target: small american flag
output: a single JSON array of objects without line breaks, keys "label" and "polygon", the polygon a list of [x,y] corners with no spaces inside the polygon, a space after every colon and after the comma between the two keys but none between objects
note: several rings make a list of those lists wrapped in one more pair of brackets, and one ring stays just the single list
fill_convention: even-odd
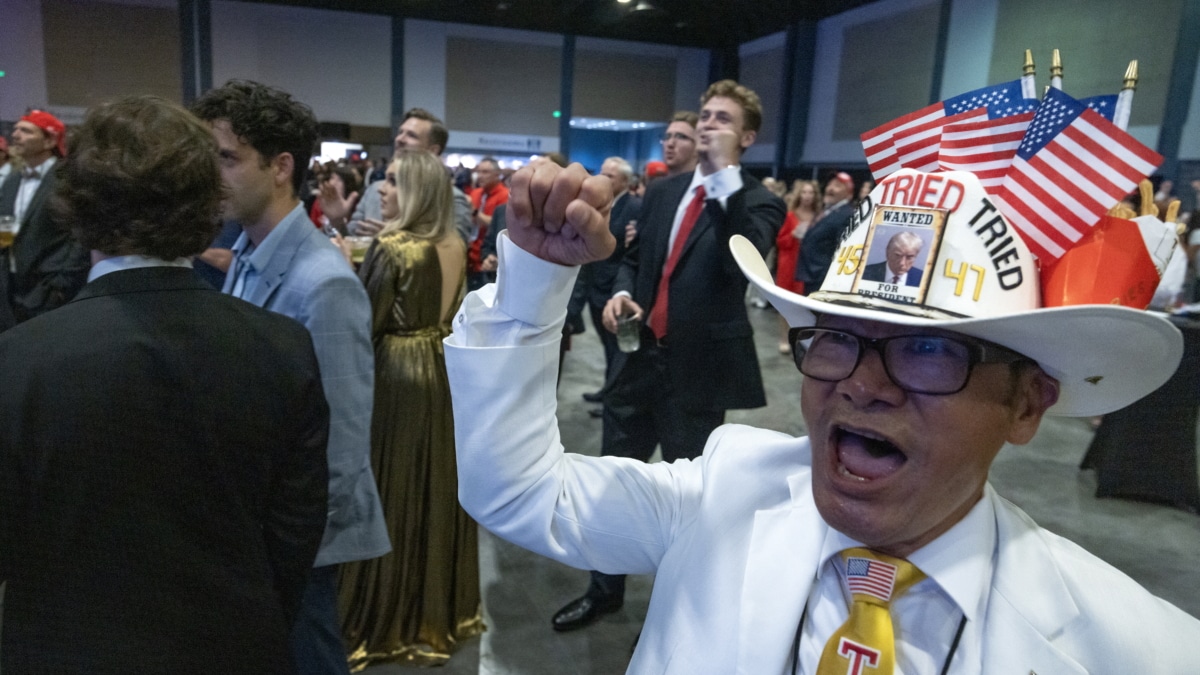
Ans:
[{"label": "small american flag", "polygon": [[1100,220],[1104,213],[1135,188],[1140,179],[1152,173],[1162,161],[1162,157],[1082,103],[1055,89],[1050,89],[1039,106],[1018,149],[1013,164],[999,189],[993,197],[1013,225],[1019,229],[1033,254],[1046,261],[1057,260]]},{"label": "small american flag", "polygon": [[945,128],[949,126],[987,119],[987,110],[982,108],[949,116],[895,133],[892,138],[900,168],[907,168],[927,172],[936,171],[939,165],[939,151]]},{"label": "small american flag", "polygon": [[940,127],[948,117],[986,108],[990,105],[1022,100],[1020,79],[1000,84],[972,91],[923,108],[896,119],[861,135],[866,157],[874,178],[878,180],[902,168],[894,141],[894,137],[916,127],[922,127],[926,130]]},{"label": "small american flag", "polygon": [[1118,95],[1114,94],[1091,97],[1079,100],[1079,102],[1094,110],[1109,121],[1113,121]]},{"label": "small american flag", "polygon": [[885,562],[866,558],[848,557],[846,565],[846,572],[849,590],[853,593],[870,595],[886,602],[890,601],[897,570],[896,566]]},{"label": "small american flag", "polygon": [[1026,99],[999,105],[988,106],[987,119],[979,121],[951,124],[942,130],[937,166],[944,170],[967,171],[974,173],[989,194],[998,190],[1011,165],[1021,141],[1039,103],[1036,99]]}]

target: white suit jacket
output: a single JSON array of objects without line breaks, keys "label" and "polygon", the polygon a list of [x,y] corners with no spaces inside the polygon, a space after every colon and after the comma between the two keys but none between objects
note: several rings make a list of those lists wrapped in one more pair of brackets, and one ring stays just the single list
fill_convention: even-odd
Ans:
[{"label": "white suit jacket", "polygon": [[[588,457],[563,452],[556,421],[556,369],[564,293],[571,283],[548,286],[517,274],[506,285],[502,271],[500,311],[518,321],[513,326],[550,326],[540,344],[510,347],[481,345],[468,336],[471,309],[491,304],[491,287],[469,297],[445,346],[454,405],[461,503],[476,520],[502,538],[569,565],[611,573],[655,573],[656,577],[645,625],[628,673],[779,675],[789,668],[794,636],[813,582],[827,528],[812,499],[810,443],[780,433],[730,424],[716,430],[698,460],[649,465],[629,459]],[[1200,623],[1075,544],[1042,529],[988,486],[984,498],[992,500],[997,520],[997,556],[985,618],[982,649],[984,674],[1048,675],[1094,673],[1200,674]]]}]

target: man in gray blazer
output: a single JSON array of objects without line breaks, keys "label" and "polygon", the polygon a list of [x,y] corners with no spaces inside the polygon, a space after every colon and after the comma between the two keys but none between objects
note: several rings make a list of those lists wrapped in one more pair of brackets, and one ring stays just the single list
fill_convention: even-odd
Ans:
[{"label": "man in gray blazer", "polygon": [[299,673],[348,673],[336,607],[337,564],[381,556],[391,550],[369,458],[369,435],[373,398],[374,363],[370,335],[370,306],[365,290],[340,253],[307,219],[298,195],[317,137],[317,125],[310,109],[279,90],[248,81],[233,81],[202,96],[192,107],[199,117],[208,122],[217,141],[222,176],[227,192],[222,206],[224,217],[240,221],[244,231],[233,247],[234,259],[223,291],[302,322],[312,335],[326,396],[330,404],[329,465],[329,520],[292,638]]}]

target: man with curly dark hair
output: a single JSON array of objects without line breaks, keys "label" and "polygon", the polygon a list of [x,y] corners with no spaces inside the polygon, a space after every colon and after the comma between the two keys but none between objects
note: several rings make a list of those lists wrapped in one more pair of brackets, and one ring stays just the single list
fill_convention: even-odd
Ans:
[{"label": "man with curly dark hair", "polygon": [[330,407],[328,523],[292,637],[293,653],[299,673],[348,673],[337,610],[337,567],[340,563],[374,558],[388,553],[390,545],[370,460],[370,430],[374,393],[374,356],[370,337],[371,307],[363,285],[337,249],[308,219],[298,195],[317,136],[317,124],[310,109],[282,91],[253,82],[235,80],[198,98],[192,110],[212,128],[224,190],[222,216],[240,222],[244,231],[232,248],[233,262],[223,290],[256,305],[297,319],[310,330]]},{"label": "man with curly dark hair", "polygon": [[324,452],[330,422],[310,337],[298,323],[219,293],[193,274],[190,263],[214,235],[221,188],[211,135],[205,126],[179,106],[151,97],[134,97],[91,110],[60,163],[53,210],[91,252],[90,279],[74,301],[0,334],[0,416],[15,423],[0,424],[0,581],[7,584],[0,667],[6,673],[188,672],[291,673],[289,634],[326,522],[327,474]]}]

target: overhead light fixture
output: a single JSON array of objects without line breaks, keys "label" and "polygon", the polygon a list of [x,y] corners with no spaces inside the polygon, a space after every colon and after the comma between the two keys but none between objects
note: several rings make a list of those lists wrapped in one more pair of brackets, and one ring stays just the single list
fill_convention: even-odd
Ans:
[{"label": "overhead light fixture", "polygon": [[633,0],[617,0],[619,4],[628,4]]}]

